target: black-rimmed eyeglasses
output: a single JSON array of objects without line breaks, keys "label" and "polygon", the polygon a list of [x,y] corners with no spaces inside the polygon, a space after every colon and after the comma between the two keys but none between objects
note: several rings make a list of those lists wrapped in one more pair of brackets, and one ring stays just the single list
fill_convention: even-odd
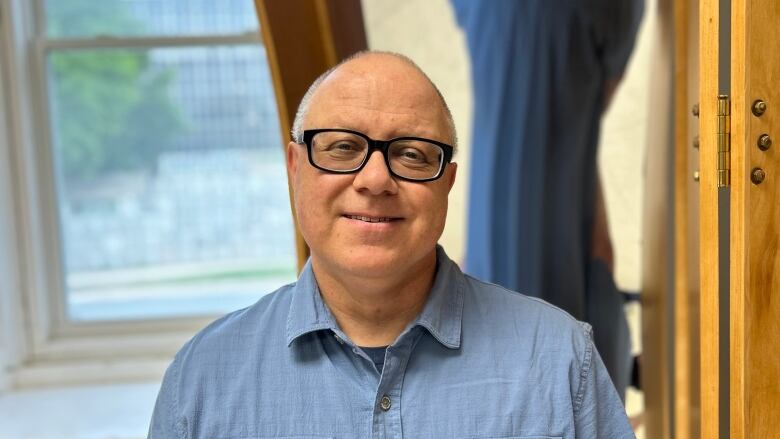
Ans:
[{"label": "black-rimmed eyeglasses", "polygon": [[314,129],[303,131],[303,142],[307,147],[309,162],[316,168],[326,172],[347,174],[359,172],[366,164],[374,148],[381,151],[391,175],[406,180],[418,182],[432,181],[440,178],[446,165],[451,161],[453,153],[452,146],[433,140],[416,137],[401,137],[388,140],[374,140],[360,132],[343,129]]}]

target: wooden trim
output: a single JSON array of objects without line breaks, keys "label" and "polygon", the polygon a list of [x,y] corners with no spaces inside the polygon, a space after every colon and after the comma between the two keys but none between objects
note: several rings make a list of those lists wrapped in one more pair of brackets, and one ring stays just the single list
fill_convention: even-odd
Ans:
[{"label": "wooden trim", "polygon": [[[321,74],[341,60],[358,51],[367,49],[367,42],[363,24],[360,0],[340,0],[336,3],[323,0],[254,0],[259,18],[275,92],[284,148],[288,142],[290,131],[298,104],[312,82]],[[309,249],[299,231],[293,202],[291,208],[296,228],[296,244],[299,270],[309,257]],[[290,191],[290,200],[294,196]]]},{"label": "wooden trim", "polygon": [[690,439],[690,395],[691,367],[689,354],[692,344],[689,328],[689,318],[690,310],[688,304],[689,279],[688,236],[688,189],[691,178],[688,159],[690,144],[688,125],[690,117],[688,96],[689,16],[688,0],[674,2],[674,30],[675,38],[674,63],[675,67],[674,128],[675,132],[674,223],[674,352],[674,390],[673,401],[674,435],[676,439]]},{"label": "wooden trim", "polygon": [[344,59],[357,52],[368,49],[367,37],[363,20],[363,14],[360,0],[348,0],[330,1],[322,0],[327,7],[327,14],[332,36],[332,43],[336,61]]},{"label": "wooden trim", "polygon": [[322,45],[324,53],[324,58],[328,66],[336,65],[338,61],[338,57],[336,51],[331,22],[328,9],[327,0],[314,0],[313,5],[315,10],[318,23],[322,35],[327,35],[331,38],[322,38]]},{"label": "wooden trim", "polygon": [[[264,0],[255,0],[256,9],[260,25],[262,38],[265,43],[267,58],[275,94],[282,142],[281,148],[286,149],[285,139],[289,139],[294,113],[286,96],[282,72],[277,51],[277,46],[274,42],[274,35],[271,30],[272,26]],[[308,257],[308,248],[305,241],[300,233],[293,200],[292,186],[288,174],[288,193],[295,232],[295,240],[298,270],[300,270]]]},{"label": "wooden trim", "polygon": [[719,58],[719,0],[701,0],[700,5],[699,38],[700,80],[699,97],[700,155],[700,299],[700,350],[701,432],[703,438],[719,438],[719,389],[720,385],[719,350],[719,280],[718,211],[716,115],[717,109]]},{"label": "wooden trim", "polygon": [[732,0],[731,61],[731,94],[732,104],[731,127],[731,153],[730,236],[730,393],[730,437],[734,439],[745,439],[744,348],[745,326],[744,327],[746,284],[745,274],[747,245],[745,228],[747,213],[747,182],[749,177],[746,171],[746,111],[746,69],[746,42],[745,25],[747,0]]}]

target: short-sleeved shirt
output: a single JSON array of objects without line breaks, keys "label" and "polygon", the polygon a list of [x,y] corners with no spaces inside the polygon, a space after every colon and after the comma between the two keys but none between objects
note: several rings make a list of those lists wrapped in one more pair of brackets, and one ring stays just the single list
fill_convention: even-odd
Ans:
[{"label": "short-sleeved shirt", "polygon": [[183,347],[165,374],[150,427],[150,438],[478,438],[503,437],[619,438],[633,437],[623,406],[592,343],[589,326],[546,303],[464,275],[439,247],[435,280],[422,312],[387,349],[381,373],[370,357],[343,333],[321,296],[310,263],[306,265],[297,282],[281,288],[245,309],[229,314],[205,328]]}]

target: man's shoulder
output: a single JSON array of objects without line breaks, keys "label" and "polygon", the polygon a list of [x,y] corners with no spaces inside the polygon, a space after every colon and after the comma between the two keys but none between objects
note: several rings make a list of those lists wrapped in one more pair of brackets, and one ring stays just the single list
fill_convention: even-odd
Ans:
[{"label": "man's shoulder", "polygon": [[590,341],[592,331],[589,324],[579,321],[565,311],[541,299],[533,297],[487,282],[465,275],[467,290],[466,301],[470,297],[473,301],[470,307],[478,309],[479,313],[489,317],[493,324],[500,326],[508,326],[516,330],[522,329],[538,336],[568,337],[584,342]]},{"label": "man's shoulder", "polygon": [[239,346],[246,344],[256,348],[271,336],[275,334],[283,334],[290,306],[290,302],[295,288],[295,282],[283,286],[272,292],[265,295],[252,305],[229,313],[212,322],[200,331],[182,347],[176,357],[188,357],[205,352],[221,351],[227,346]]}]

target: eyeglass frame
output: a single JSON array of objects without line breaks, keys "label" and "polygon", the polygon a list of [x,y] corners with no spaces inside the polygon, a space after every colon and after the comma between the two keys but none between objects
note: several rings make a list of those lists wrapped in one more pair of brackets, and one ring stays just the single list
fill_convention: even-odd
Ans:
[{"label": "eyeglass frame", "polygon": [[[298,145],[306,146],[309,163],[315,168],[324,172],[336,174],[351,174],[360,172],[367,164],[374,150],[378,150],[381,152],[388,170],[391,176],[407,181],[414,182],[427,182],[437,180],[442,176],[447,165],[451,162],[454,152],[454,148],[448,144],[430,139],[418,137],[408,136],[399,137],[387,140],[376,140],[372,139],[365,134],[354,130],[334,128],[325,128],[323,129],[316,129],[304,130],[302,141],[296,141]],[[367,141],[368,149],[365,157],[360,165],[353,169],[347,170],[338,170],[328,169],[318,165],[314,161],[312,151],[312,141],[315,136],[323,132],[340,132],[347,133],[359,136]],[[437,174],[432,177],[423,179],[417,179],[406,177],[399,175],[392,169],[388,155],[389,151],[389,145],[394,142],[404,140],[414,140],[427,142],[438,146],[442,149],[443,157]]]}]

